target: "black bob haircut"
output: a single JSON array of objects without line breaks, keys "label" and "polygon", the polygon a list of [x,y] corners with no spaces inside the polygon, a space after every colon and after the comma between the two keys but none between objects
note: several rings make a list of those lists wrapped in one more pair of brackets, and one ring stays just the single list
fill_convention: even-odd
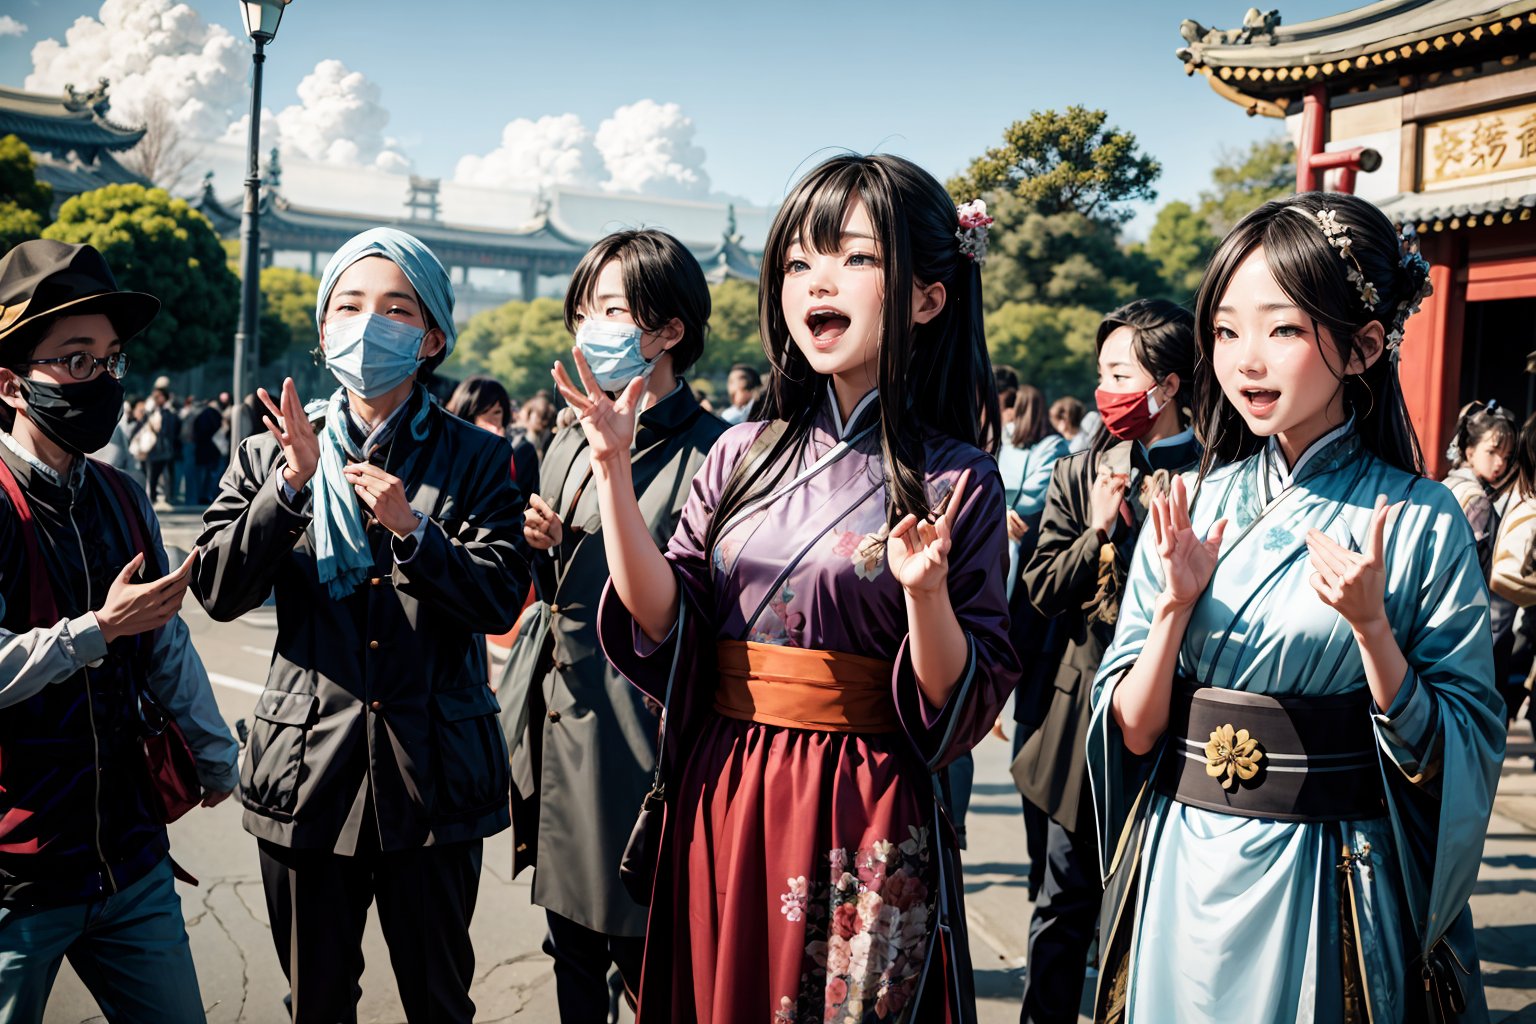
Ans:
[{"label": "black bob haircut", "polygon": [[509,395],[502,384],[491,376],[477,375],[468,378],[457,385],[445,407],[448,412],[462,419],[472,423],[480,416],[495,408],[501,408],[504,428],[511,425],[511,405]]},{"label": "black bob haircut", "polygon": [[571,279],[564,301],[564,321],[568,332],[576,333],[578,309],[592,300],[600,270],[611,260],[619,260],[626,302],[636,324],[645,332],[658,332],[675,318],[683,324],[683,337],[671,350],[674,371],[682,374],[702,356],[712,307],[708,286],[698,261],[684,245],[670,234],[652,229],[617,231],[598,241],[583,257]]}]

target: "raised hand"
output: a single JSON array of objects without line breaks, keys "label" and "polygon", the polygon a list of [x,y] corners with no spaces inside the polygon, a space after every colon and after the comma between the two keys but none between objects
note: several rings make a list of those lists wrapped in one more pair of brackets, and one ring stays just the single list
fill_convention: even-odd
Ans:
[{"label": "raised hand", "polygon": [[319,441],[300,400],[292,377],[285,379],[281,395],[281,404],[276,403],[265,388],[258,389],[258,397],[272,414],[264,417],[265,425],[281,446],[286,465],[283,471],[285,481],[295,490],[301,490],[315,474],[319,457]]},{"label": "raised hand", "polygon": [[152,631],[166,624],[178,612],[191,577],[191,569],[198,552],[194,549],[180,566],[167,575],[150,583],[136,584],[131,582],[144,563],[144,554],[138,554],[124,567],[110,587],[102,607],[94,613],[104,639],[109,643],[123,636],[131,636]]},{"label": "raised hand", "polygon": [[599,463],[608,463],[621,458],[628,460],[635,433],[635,426],[645,382],[644,377],[636,377],[616,398],[610,399],[600,387],[581,351],[573,347],[572,354],[581,382],[581,388],[572,382],[563,365],[557,362],[552,371],[556,387],[577,414],[579,423],[588,441],[592,460]]},{"label": "raised hand", "polygon": [[1227,521],[1222,519],[1214,523],[1206,539],[1199,538],[1192,529],[1187,492],[1182,476],[1175,476],[1168,493],[1153,498],[1151,509],[1156,548],[1164,571],[1164,600],[1177,607],[1190,607],[1207,588],[1216,566]]},{"label": "raised hand", "polygon": [[557,513],[537,494],[532,494],[525,515],[524,536],[528,544],[538,550],[548,550],[558,545],[562,538],[562,523]]},{"label": "raised hand", "polygon": [[1379,495],[1370,524],[1365,553],[1351,551],[1316,529],[1309,530],[1306,536],[1312,573],[1308,581],[1325,604],[1334,609],[1358,632],[1385,620],[1385,566],[1383,550],[1385,526],[1390,512],[1385,495]]},{"label": "raised hand", "polygon": [[906,515],[889,534],[886,550],[887,564],[894,578],[911,594],[931,593],[947,586],[948,556],[951,547],[953,526],[963,502],[964,495],[972,472],[968,469],[962,472],[935,521],[919,520],[915,514]]}]

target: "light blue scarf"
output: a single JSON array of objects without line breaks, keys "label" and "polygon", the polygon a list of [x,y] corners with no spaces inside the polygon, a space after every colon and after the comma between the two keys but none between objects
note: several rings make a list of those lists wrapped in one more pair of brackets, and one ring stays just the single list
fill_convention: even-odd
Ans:
[{"label": "light blue scarf", "polygon": [[420,400],[420,407],[409,423],[410,436],[418,442],[426,439],[432,401],[419,384],[401,408],[373,430],[362,446],[354,441],[346,421],[350,415],[345,388],[338,388],[328,402],[312,403],[307,412],[326,410],[326,422],[321,437],[318,470],[313,480],[314,496],[310,533],[315,552],[319,579],[334,599],[344,599],[372,573],[373,558],[364,526],[362,507],[343,471],[348,461],[360,462],[400,429],[400,422],[411,402]]},{"label": "light blue scarf", "polygon": [[[361,505],[343,470],[348,461],[364,461],[374,448],[398,430],[403,408],[377,427],[361,447],[354,442],[347,427],[348,405],[345,388],[339,388],[326,403],[313,403],[308,412],[326,408],[326,425],[321,436],[319,468],[312,482],[314,497],[310,535],[316,556],[319,579],[334,599],[345,598],[370,575],[374,563],[365,530]],[[316,312],[317,328],[323,323],[329,296],[342,272],[363,257],[384,256],[400,267],[434,322],[445,334],[445,351],[450,354],[457,338],[453,320],[454,296],[448,273],[430,249],[414,236],[395,228],[381,227],[359,233],[342,246],[328,262],[318,290]],[[420,408],[408,425],[414,440],[425,440],[432,401],[419,384],[407,402],[420,400]]]}]

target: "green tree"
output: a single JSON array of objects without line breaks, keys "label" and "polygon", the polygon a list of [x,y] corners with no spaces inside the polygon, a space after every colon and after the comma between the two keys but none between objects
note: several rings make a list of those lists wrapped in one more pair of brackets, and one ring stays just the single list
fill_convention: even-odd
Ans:
[{"label": "green tree", "polygon": [[1026,302],[1009,302],[987,315],[985,328],[988,347],[994,365],[1012,365],[1019,373],[1021,381],[1039,387],[1050,400],[1065,395],[1088,396],[1095,386],[1095,340],[1101,314],[1097,309],[1080,306],[1056,306]]},{"label": "green tree", "polygon": [[735,363],[746,363],[762,370],[768,367],[759,336],[758,289],[756,283],[739,280],[727,280],[711,288],[712,310],[709,325],[710,329],[703,356],[689,373],[695,378],[724,377]]},{"label": "green tree", "polygon": [[1257,141],[1245,149],[1225,152],[1212,172],[1213,189],[1201,192],[1199,211],[1216,237],[1222,237],[1246,214],[1268,200],[1291,194],[1295,188],[1295,150],[1289,136],[1281,135]]},{"label": "green tree", "polygon": [[57,220],[45,230],[43,236],[73,243],[89,243],[102,253],[122,288],[147,292],[161,298],[161,314],[131,345],[133,360],[141,372],[186,369],[231,350],[239,309],[239,281],[227,268],[218,236],[207,219],[181,199],[173,199],[166,191],[134,184],[116,184],[75,196],[62,205]]},{"label": "green tree", "polygon": [[1013,195],[1044,215],[1075,213],[1109,223],[1121,223],[1131,215],[1124,203],[1155,198],[1153,185],[1161,170],[1158,161],[1140,152],[1134,134],[1108,125],[1106,112],[1073,105],[1063,112],[1051,110],[1033,112],[1027,120],[1015,122],[1004,131],[1003,145],[990,149],[973,161],[965,173],[950,181],[949,190],[958,202],[989,195]]},{"label": "green tree", "polygon": [[48,222],[52,199],[52,186],[36,179],[36,160],[29,147],[12,133],[0,139],[0,255],[21,241],[39,237]]},{"label": "green tree", "polygon": [[1162,207],[1145,243],[1131,247],[1131,253],[1142,255],[1155,264],[1168,298],[1187,304],[1191,303],[1200,283],[1206,265],[1218,242],[1207,221],[1186,202],[1174,201]]},{"label": "green tree", "polygon": [[1160,294],[1164,289],[1150,260],[1144,255],[1121,248],[1118,226],[1074,212],[1043,214],[1017,198],[1004,195],[988,206],[996,221],[991,229],[990,252],[983,270],[983,304],[989,314],[1010,301],[1062,307],[1085,306],[1106,310],[1145,293]]},{"label": "green tree", "polygon": [[284,357],[291,349],[312,350],[318,345],[318,335],[314,319],[319,280],[304,272],[286,267],[268,267],[260,270],[259,285],[261,296],[260,333],[259,340],[263,365],[269,365]]},{"label": "green tree", "polygon": [[486,373],[498,379],[515,399],[525,399],[539,390],[553,388],[550,369],[555,360],[565,357],[568,371],[574,375],[574,368],[569,362],[571,339],[564,326],[562,301],[540,296],[531,302],[513,301],[475,315],[459,334],[454,354],[445,365],[447,375]]}]

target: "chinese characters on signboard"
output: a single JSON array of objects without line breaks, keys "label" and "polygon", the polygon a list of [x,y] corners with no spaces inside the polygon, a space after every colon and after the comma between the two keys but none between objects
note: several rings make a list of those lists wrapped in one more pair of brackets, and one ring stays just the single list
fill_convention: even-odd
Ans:
[{"label": "chinese characters on signboard", "polygon": [[1536,103],[1518,107],[1428,124],[1423,128],[1420,166],[1422,188],[1466,183],[1472,180],[1494,180],[1536,174]]}]

